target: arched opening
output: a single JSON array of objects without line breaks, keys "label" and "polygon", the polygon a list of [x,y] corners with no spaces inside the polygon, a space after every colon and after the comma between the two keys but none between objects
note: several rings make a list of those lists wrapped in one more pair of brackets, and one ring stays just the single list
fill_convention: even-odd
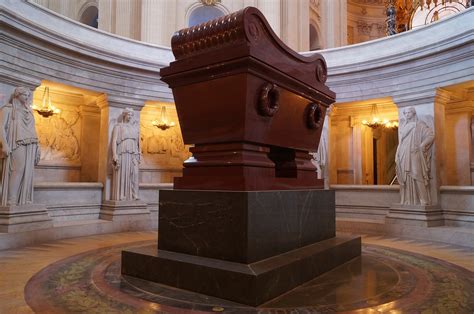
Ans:
[{"label": "arched opening", "polygon": [[440,3],[432,7],[426,4],[425,4],[423,8],[420,6],[414,11],[411,21],[411,30],[437,21],[446,17],[460,12],[466,9],[464,5],[458,1],[459,2],[450,2]]},{"label": "arched opening", "polygon": [[188,27],[194,26],[225,15],[225,12],[223,11],[219,8],[215,6],[201,6],[193,10],[189,16],[188,23]]},{"label": "arched opening", "polygon": [[309,28],[310,38],[310,49],[311,51],[315,50],[319,50],[322,48],[321,46],[319,33],[314,25],[310,24],[310,30]]},{"label": "arched opening", "polygon": [[95,28],[98,28],[98,8],[95,6],[90,6],[86,9],[85,9],[80,18],[80,22]]}]

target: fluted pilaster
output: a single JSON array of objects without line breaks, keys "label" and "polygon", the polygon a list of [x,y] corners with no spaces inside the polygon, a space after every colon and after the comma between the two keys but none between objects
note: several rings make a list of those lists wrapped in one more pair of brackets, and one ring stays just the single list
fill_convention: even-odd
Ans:
[{"label": "fluted pilaster", "polygon": [[141,1],[137,0],[130,0],[126,1],[116,1],[115,5],[116,7],[115,32],[116,34],[134,39],[140,39],[140,30],[141,26],[139,22],[141,13]]},{"label": "fluted pilaster", "polygon": [[99,13],[98,22],[98,28],[105,31],[113,33],[115,32],[115,26],[114,28],[115,22],[115,6],[113,1],[111,0],[100,0],[98,9]]},{"label": "fluted pilaster", "polygon": [[323,0],[322,3],[322,20],[323,28],[325,31],[324,37],[326,42],[325,47],[330,48],[343,46],[347,44],[347,0]]},{"label": "fluted pilaster", "polygon": [[280,36],[281,30],[281,1],[269,0],[258,0],[257,6],[260,11],[264,14],[270,25],[277,35]]},{"label": "fluted pilaster", "polygon": [[141,40],[143,41],[166,46],[170,46],[170,41],[173,33],[177,30],[176,21],[176,8],[178,4],[174,1],[170,0],[142,0],[141,5]]}]

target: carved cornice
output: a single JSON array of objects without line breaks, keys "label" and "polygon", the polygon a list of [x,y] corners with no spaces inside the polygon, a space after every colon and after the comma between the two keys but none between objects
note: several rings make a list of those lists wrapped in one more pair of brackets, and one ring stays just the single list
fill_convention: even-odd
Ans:
[{"label": "carved cornice", "polygon": [[0,63],[0,80],[13,86],[26,85],[32,89],[38,86],[43,79],[102,93],[123,95],[145,99],[172,99],[171,91],[159,80],[159,69],[173,59],[170,49],[125,39],[114,35],[87,27],[27,1],[0,1],[0,21],[2,32],[2,40],[0,40],[0,59],[6,62]]},{"label": "carved cornice", "polygon": [[185,29],[178,31],[172,38],[172,51],[177,60],[185,57],[201,53],[211,48],[230,44],[242,40],[244,35],[243,22],[244,15],[242,10],[226,16],[221,17],[217,19]]},{"label": "carved cornice", "polygon": [[[303,82],[308,87],[326,95],[325,97],[333,98],[334,94],[324,84],[327,77],[327,67],[324,59],[321,55],[316,54],[308,58],[301,55],[291,49],[282,42],[273,31],[262,13],[253,7],[248,7],[242,10],[220,18],[185,29],[179,31],[172,37],[172,51],[176,58],[171,67],[163,68],[160,72],[162,79],[172,87],[176,87],[175,83],[184,84],[184,81],[199,80],[210,75],[214,77],[230,75],[232,71],[241,71],[237,65],[243,63],[249,63],[243,67],[252,71],[258,71],[259,75],[267,75],[272,72],[282,72],[286,77],[285,81],[293,80]],[[196,74],[192,77],[188,76],[182,79],[176,80],[181,74],[192,70]],[[275,66],[282,60],[287,60],[283,66]],[[262,67],[270,68],[262,71]],[[225,71],[221,67],[226,67]]]},{"label": "carved cornice", "polygon": [[216,4],[221,2],[221,0],[200,0],[201,3],[206,6],[215,6]]}]

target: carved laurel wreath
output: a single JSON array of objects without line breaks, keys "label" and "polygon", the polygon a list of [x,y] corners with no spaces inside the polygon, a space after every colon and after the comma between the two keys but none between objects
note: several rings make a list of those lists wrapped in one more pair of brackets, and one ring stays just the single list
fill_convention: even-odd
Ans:
[{"label": "carved laurel wreath", "polygon": [[310,129],[317,129],[321,128],[324,120],[323,113],[321,107],[321,105],[316,103],[309,103],[307,107],[307,127]]},{"label": "carved laurel wreath", "polygon": [[258,110],[261,115],[271,117],[277,112],[279,108],[279,104],[280,92],[276,85],[270,83],[266,83],[261,87],[258,105]]},{"label": "carved laurel wreath", "polygon": [[325,64],[322,60],[318,60],[316,66],[316,79],[320,82],[324,84],[326,82],[327,78],[327,69]]}]

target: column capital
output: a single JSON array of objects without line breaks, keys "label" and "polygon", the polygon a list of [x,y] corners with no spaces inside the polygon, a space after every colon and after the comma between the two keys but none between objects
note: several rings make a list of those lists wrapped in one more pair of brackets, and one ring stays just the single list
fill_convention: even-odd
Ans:
[{"label": "column capital", "polygon": [[437,95],[437,89],[429,89],[431,90],[419,91],[412,93],[395,96],[393,96],[393,100],[399,109],[400,108],[419,105],[425,104],[434,103]]},{"label": "column capital", "polygon": [[112,95],[103,94],[97,97],[97,105],[101,110],[106,107],[123,108],[123,109],[129,107],[135,109],[133,110],[141,111],[145,104],[145,100]]},{"label": "column capital", "polygon": [[21,73],[9,73],[8,77],[7,75],[0,74],[0,81],[5,84],[10,85],[14,88],[17,87],[22,86],[26,87],[32,91],[33,92],[37,87],[41,85],[41,80],[30,76],[19,74]]}]

